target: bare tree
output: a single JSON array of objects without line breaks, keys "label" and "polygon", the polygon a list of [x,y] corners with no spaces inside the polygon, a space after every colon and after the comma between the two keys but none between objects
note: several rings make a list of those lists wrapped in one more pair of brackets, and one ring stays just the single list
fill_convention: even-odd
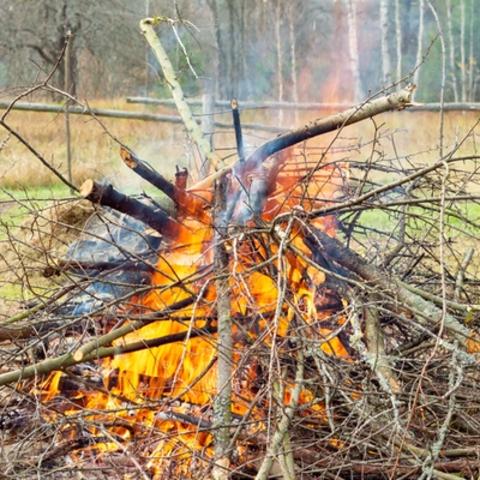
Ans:
[{"label": "bare tree", "polygon": [[449,75],[453,91],[453,99],[457,102],[459,98],[458,94],[458,90],[456,73],[455,48],[455,44],[453,35],[452,16],[452,9],[451,0],[446,0],[447,28],[449,51],[450,75]]},{"label": "bare tree", "polygon": [[413,77],[413,84],[418,85],[420,71],[420,67],[422,62],[423,50],[424,24],[424,20],[425,4],[424,0],[419,0],[419,20],[417,38],[416,64],[416,65]]},{"label": "bare tree", "polygon": [[467,68],[466,55],[465,48],[466,48],[465,41],[466,43],[465,36],[466,25],[465,12],[465,0],[460,0],[460,73],[461,95],[461,99],[464,103],[467,99]]},{"label": "bare tree", "polygon": [[390,53],[389,48],[389,19],[388,0],[379,0],[380,16],[381,42],[381,55],[382,61],[383,83],[385,87],[391,82],[392,78]]},{"label": "bare tree", "polygon": [[359,101],[363,95],[362,91],[360,73],[360,66],[357,35],[357,19],[356,2],[353,0],[347,0],[347,11],[348,33],[349,59],[349,63],[354,85],[354,100]]},{"label": "bare tree", "polygon": [[402,26],[401,21],[400,0],[395,0],[395,9],[394,7],[395,15],[395,26],[396,48],[396,81],[399,82],[402,77]]}]

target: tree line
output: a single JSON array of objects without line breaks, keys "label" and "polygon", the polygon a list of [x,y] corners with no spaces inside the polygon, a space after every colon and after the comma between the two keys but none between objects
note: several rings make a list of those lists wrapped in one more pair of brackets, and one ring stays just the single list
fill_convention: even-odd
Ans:
[{"label": "tree line", "polygon": [[6,93],[35,81],[40,73],[55,67],[68,35],[70,39],[70,62],[58,62],[56,81],[60,89],[65,85],[65,68],[71,81],[70,91],[81,96],[105,98],[137,94],[162,95],[167,92],[159,67],[140,34],[138,23],[141,18],[151,15],[165,15],[172,18],[171,28],[162,28],[161,34],[187,93],[194,96],[205,89],[205,79],[213,79],[217,98],[264,99],[286,101],[354,101],[393,83],[418,82],[417,100],[437,102],[443,85],[445,101],[478,101],[480,97],[478,35],[480,24],[480,3],[474,0],[266,0],[259,2],[251,0],[69,0],[3,0],[0,5],[2,27],[0,31],[0,86]]}]

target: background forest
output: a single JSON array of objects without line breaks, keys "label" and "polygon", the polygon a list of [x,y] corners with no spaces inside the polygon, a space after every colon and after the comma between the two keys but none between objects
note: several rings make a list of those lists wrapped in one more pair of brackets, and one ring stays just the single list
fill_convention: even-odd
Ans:
[{"label": "background forest", "polygon": [[480,377],[480,156],[478,151],[480,99],[480,0],[0,0],[0,419],[0,469],[2,478],[142,478],[285,479],[480,479],[480,407],[478,381]]},{"label": "background forest", "polygon": [[[295,101],[356,100],[410,74],[429,52],[414,79],[418,86],[417,101],[439,101],[443,68],[446,74],[445,101],[476,101],[480,100],[479,59],[480,3],[475,0],[261,0],[67,0],[1,0],[0,7],[2,26],[0,33],[0,88],[10,94],[12,89],[31,84],[40,72],[53,68],[69,31],[73,34],[71,72],[73,93],[87,98],[104,98],[144,94],[165,96],[166,92],[159,79],[159,67],[138,30],[138,19],[154,13],[187,20],[174,30],[165,28],[163,41],[171,50],[174,64],[189,95],[197,95],[202,89],[202,78],[215,77],[217,98],[262,99]],[[63,86],[64,68],[61,64],[57,74],[58,85]],[[188,52],[188,59],[182,51],[183,46]]]}]

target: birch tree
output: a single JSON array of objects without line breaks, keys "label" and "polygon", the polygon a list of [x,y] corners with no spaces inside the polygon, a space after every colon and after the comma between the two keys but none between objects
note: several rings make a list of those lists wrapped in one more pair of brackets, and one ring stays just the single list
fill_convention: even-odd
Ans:
[{"label": "birch tree", "polygon": [[[295,12],[298,7],[297,3],[293,1],[289,4],[288,13],[288,26],[289,36],[290,54],[290,58],[291,94],[291,98],[294,103],[298,103],[299,99],[298,88],[297,72],[296,43],[295,22],[294,17]],[[298,110],[295,110],[295,123],[298,124]]]},{"label": "birch tree", "polygon": [[297,7],[296,3],[292,2],[289,7],[288,21],[289,37],[290,50],[291,66],[290,71],[291,75],[292,91],[292,102],[298,102],[299,98],[298,92],[297,69],[296,39],[294,14]]},{"label": "birch tree", "polygon": [[[283,57],[282,42],[281,33],[282,11],[282,0],[276,0],[275,5],[275,30],[276,52],[277,85],[277,101],[284,101],[284,90],[283,67]],[[282,109],[278,109],[278,121],[280,125],[283,121],[283,113]]]},{"label": "birch tree", "polygon": [[388,24],[388,0],[380,0],[380,16],[381,38],[381,47],[382,63],[383,79],[384,87],[391,83],[391,62],[388,44],[389,33]]},{"label": "birch tree", "polygon": [[418,85],[419,76],[420,70],[420,66],[422,61],[423,49],[424,23],[424,16],[425,4],[424,0],[419,0],[419,21],[417,39],[418,37],[417,44],[417,51],[416,55],[415,68],[413,78],[413,84]]},{"label": "birch tree", "polygon": [[400,82],[402,75],[402,29],[400,11],[400,0],[395,0],[395,21],[396,43],[396,81]]},{"label": "birch tree", "polygon": [[467,99],[467,81],[466,68],[465,41],[465,1],[461,0],[460,3],[460,59],[461,91],[461,99],[464,103]]},{"label": "birch tree", "polygon": [[360,67],[357,34],[357,21],[356,0],[347,0],[347,13],[348,33],[349,55],[349,60],[350,68],[353,80],[354,92],[354,100],[357,101],[362,98],[362,91],[360,73]]},{"label": "birch tree", "polygon": [[475,64],[474,49],[475,45],[474,40],[474,36],[475,28],[474,30],[475,8],[475,0],[472,0],[470,4],[469,27],[469,43],[468,66],[468,83],[469,101],[475,101],[474,80],[474,68]]},{"label": "birch tree", "polygon": [[447,27],[447,31],[449,48],[450,77],[450,79],[455,103],[458,101],[458,90],[456,74],[455,55],[455,44],[453,36],[452,15],[452,9],[451,0],[446,0]]}]

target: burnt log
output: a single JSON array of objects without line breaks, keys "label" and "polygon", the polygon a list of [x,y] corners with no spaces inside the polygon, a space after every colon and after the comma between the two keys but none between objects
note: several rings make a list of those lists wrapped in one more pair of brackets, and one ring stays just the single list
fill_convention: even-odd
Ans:
[{"label": "burnt log", "polygon": [[141,160],[132,152],[122,147],[120,153],[125,164],[141,177],[160,190],[170,198],[176,204],[178,215],[189,214],[195,217],[199,220],[208,223],[209,220],[204,211],[208,204],[208,200],[197,194],[188,191],[186,188],[188,173],[186,169],[177,171],[175,175],[175,183],[172,183],[155,170],[146,162]]},{"label": "burnt log", "polygon": [[107,184],[100,184],[91,179],[87,179],[81,187],[80,193],[84,198],[89,200],[94,203],[109,207],[143,222],[167,238],[175,238],[179,233],[182,228],[180,224],[169,216],[163,211],[159,209],[155,209],[136,199],[128,196],[114,189],[113,185]]}]

